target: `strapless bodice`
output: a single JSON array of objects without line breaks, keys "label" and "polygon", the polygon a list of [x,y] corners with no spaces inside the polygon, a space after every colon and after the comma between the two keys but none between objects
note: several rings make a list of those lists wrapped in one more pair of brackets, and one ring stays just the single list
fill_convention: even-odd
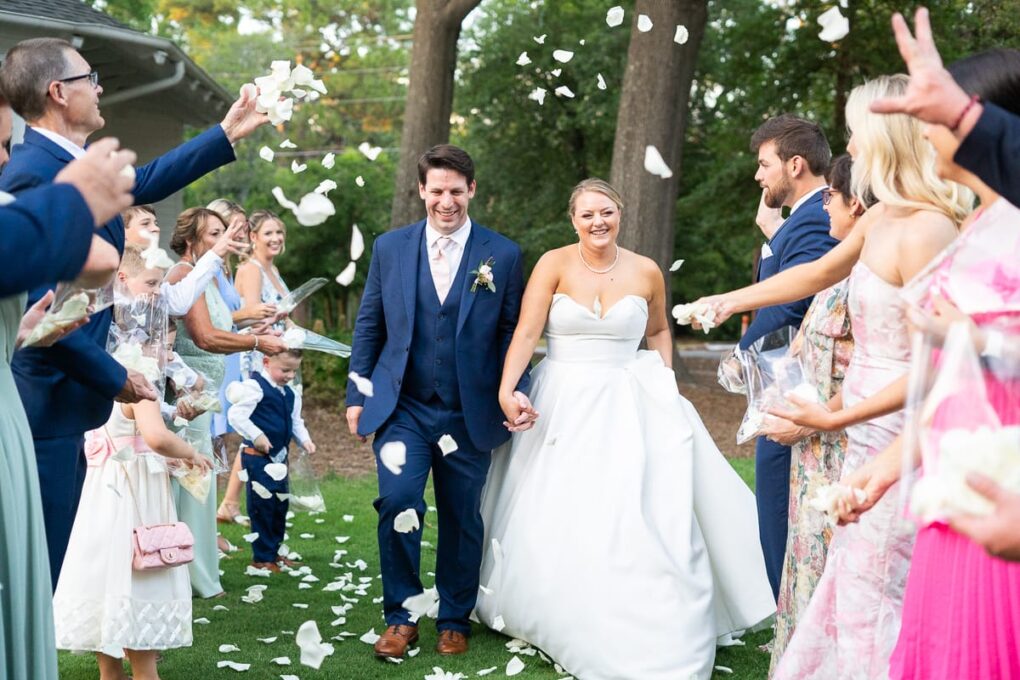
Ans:
[{"label": "strapless bodice", "polygon": [[598,309],[594,311],[582,305],[566,294],[556,293],[553,298],[545,330],[548,346],[548,359],[561,362],[590,362],[615,364],[634,359],[646,330],[648,317],[647,301],[636,295],[626,295],[607,310]]}]

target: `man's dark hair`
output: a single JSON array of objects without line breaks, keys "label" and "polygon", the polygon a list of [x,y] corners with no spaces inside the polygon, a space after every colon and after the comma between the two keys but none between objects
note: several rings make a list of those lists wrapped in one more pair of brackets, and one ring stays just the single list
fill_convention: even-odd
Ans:
[{"label": "man's dark hair", "polygon": [[6,96],[13,110],[27,121],[33,121],[44,115],[49,83],[67,76],[67,53],[75,49],[68,41],[55,38],[36,38],[19,42],[8,52],[0,69],[0,88]]},{"label": "man's dark hair", "polygon": [[831,159],[831,151],[824,133],[817,124],[790,114],[783,114],[764,122],[752,135],[750,147],[752,152],[757,153],[760,147],[767,142],[774,142],[778,156],[784,163],[795,156],[801,156],[806,161],[811,174],[822,177],[828,167]]},{"label": "man's dark hair", "polygon": [[431,169],[445,169],[452,170],[464,176],[469,187],[474,180],[474,164],[467,152],[457,146],[446,144],[434,146],[421,155],[418,160],[418,180],[421,185],[425,185],[427,173]]},{"label": "man's dark hair", "polygon": [[969,93],[977,94],[985,101],[990,102],[1016,115],[1020,115],[1020,51],[1013,49],[997,48],[988,50],[962,58],[949,66],[948,70],[960,86]]}]

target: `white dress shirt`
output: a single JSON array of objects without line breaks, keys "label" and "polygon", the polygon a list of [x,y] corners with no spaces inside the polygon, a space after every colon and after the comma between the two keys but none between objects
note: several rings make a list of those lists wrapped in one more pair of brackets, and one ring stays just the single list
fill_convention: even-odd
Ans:
[{"label": "white dress shirt", "polygon": [[160,293],[166,301],[169,316],[178,317],[186,315],[193,305],[205,291],[215,275],[217,268],[222,266],[223,259],[210,249],[194,264],[186,276],[176,283],[171,284],[165,281],[161,284]]},{"label": "white dress shirt", "polygon": [[425,236],[428,256],[432,257],[434,244],[443,236],[447,236],[451,241],[444,252],[444,256],[449,260],[450,270],[450,283],[456,278],[471,231],[471,221],[468,216],[462,225],[451,234],[447,235],[442,234],[427,222],[425,228]]},{"label": "white dress shirt", "polygon": [[[237,390],[235,395],[240,397],[229,407],[227,415],[228,423],[240,434],[246,439],[254,443],[263,433],[250,419],[253,412],[263,397],[263,391],[259,383],[253,379],[247,379],[240,383],[243,390]],[[294,404],[291,415],[293,437],[303,446],[312,440],[301,415],[302,405],[301,395],[294,390]],[[285,393],[284,388],[274,384],[270,378],[263,373],[263,378],[281,392]]]},{"label": "white dress shirt", "polygon": [[44,128],[31,126],[31,129],[42,135],[68,152],[74,159],[78,159],[84,156],[86,152],[84,148],[76,144],[59,133]]}]

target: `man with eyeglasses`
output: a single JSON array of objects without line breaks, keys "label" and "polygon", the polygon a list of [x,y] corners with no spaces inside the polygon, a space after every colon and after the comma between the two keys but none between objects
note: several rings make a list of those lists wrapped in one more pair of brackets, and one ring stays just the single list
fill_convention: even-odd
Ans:
[{"label": "man with eyeglasses", "polygon": [[[155,390],[140,373],[123,367],[104,351],[112,315],[109,309],[94,314],[86,326],[49,348],[30,348],[17,352],[11,364],[33,435],[42,496],[52,580],[56,585],[77,507],[85,474],[84,433],[105,424],[115,400],[126,403],[156,398]],[[24,143],[14,147],[7,167],[0,178],[0,190],[14,194],[50,182],[65,165],[85,154],[86,139],[106,125],[98,107],[102,90],[96,72],[69,42],[51,38],[38,38],[17,43],[7,54],[0,70],[0,86],[13,108],[27,123]],[[256,113],[254,97],[247,93],[232,106],[223,122],[137,170],[133,194],[137,205],[158,202],[211,171],[236,159],[232,145],[268,121],[267,115]],[[123,252],[125,237],[123,222],[119,215],[97,229],[97,234]],[[52,281],[29,292],[29,306],[57,284]]]}]

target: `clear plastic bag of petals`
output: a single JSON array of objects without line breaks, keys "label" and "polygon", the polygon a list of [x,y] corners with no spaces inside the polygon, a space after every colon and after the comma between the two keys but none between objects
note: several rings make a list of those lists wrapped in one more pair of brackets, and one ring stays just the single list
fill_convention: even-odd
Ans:
[{"label": "clear plastic bag of petals", "polygon": [[743,444],[760,435],[769,409],[777,407],[788,408],[794,406],[787,397],[792,394],[804,400],[821,403],[817,390],[809,381],[796,348],[797,328],[788,326],[767,334],[753,343],[749,348],[738,354],[743,373],[743,383],[748,402],[748,406],[736,436],[737,444]]},{"label": "clear plastic bag of petals", "polygon": [[169,352],[168,343],[168,310],[164,299],[158,294],[131,295],[125,287],[118,285],[114,295],[113,320],[107,342],[107,351],[121,364],[142,374],[155,387],[158,394],[164,394],[166,365]]},{"label": "clear plastic bag of petals", "polygon": [[300,447],[288,456],[288,478],[290,498],[290,509],[297,511],[302,511],[314,514],[325,512],[326,506],[316,475],[309,459],[309,453]]},{"label": "clear plastic bag of petals", "polygon": [[60,329],[66,328],[86,317],[109,307],[114,304],[113,284],[100,288],[84,288],[73,283],[64,282],[57,285],[53,301],[41,320],[24,341],[21,347],[30,347],[43,338]]},{"label": "clear plastic bag of petals", "polygon": [[328,283],[327,278],[318,277],[311,279],[292,291],[281,299],[277,306],[278,311],[284,313],[290,313],[302,302],[320,289]]},{"label": "clear plastic bag of petals", "polygon": [[293,325],[283,333],[282,339],[285,345],[290,349],[308,350],[321,352],[344,358],[350,357],[351,347],[296,325]]}]

